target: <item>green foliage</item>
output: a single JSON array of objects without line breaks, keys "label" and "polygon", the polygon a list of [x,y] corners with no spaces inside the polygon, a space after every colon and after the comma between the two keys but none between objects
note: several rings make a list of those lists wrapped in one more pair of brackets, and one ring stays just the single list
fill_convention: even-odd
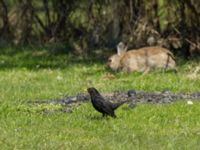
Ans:
[{"label": "green foliage", "polygon": [[[74,108],[72,113],[65,113],[58,111],[62,106],[32,105],[28,101],[37,100],[42,100],[60,98],[67,95],[74,95],[80,92],[86,92],[87,86],[94,86],[102,92],[111,92],[115,90],[127,91],[128,89],[132,89],[150,91],[160,91],[168,89],[174,92],[191,92],[198,91],[200,83],[199,75],[192,79],[188,78],[188,73],[192,71],[199,63],[191,61],[186,63],[179,61],[178,73],[171,72],[163,73],[159,71],[144,75],[137,73],[133,73],[129,74],[116,72],[116,73],[109,72],[104,66],[105,62],[101,60],[91,59],[84,58],[67,54],[53,54],[49,53],[44,49],[25,49],[21,52],[16,51],[14,56],[12,50],[7,49],[0,56],[0,134],[0,141],[1,149],[92,149],[154,149],[198,149],[200,142],[199,136],[200,132],[199,128],[200,122],[199,113],[200,115],[200,103],[196,100],[193,105],[187,105],[186,101],[181,101],[171,104],[157,104],[155,105],[139,104],[134,109],[130,109],[125,105],[119,108],[116,112],[118,118],[114,119],[110,118],[102,118],[100,114],[93,109],[90,103],[86,103]],[[112,78],[107,78],[108,74],[112,74]],[[45,113],[45,110],[51,111],[54,113]]]},{"label": "green foliage", "polygon": [[199,1],[189,0],[174,1],[170,0],[166,1],[162,0],[155,0],[151,1],[139,0],[120,1],[104,0],[89,1],[81,0],[41,0],[43,1],[35,0],[1,0],[0,3],[1,12],[0,19],[0,44],[5,43],[20,45],[18,44],[43,43],[53,43],[62,42],[72,46],[74,51],[82,51],[82,53],[87,53],[86,49],[91,48],[114,47],[119,41],[123,41],[135,48],[148,45],[147,39],[152,36],[156,39],[155,44],[176,49],[186,48],[186,44],[195,50],[199,49],[199,32],[200,21],[198,8],[200,5]]}]

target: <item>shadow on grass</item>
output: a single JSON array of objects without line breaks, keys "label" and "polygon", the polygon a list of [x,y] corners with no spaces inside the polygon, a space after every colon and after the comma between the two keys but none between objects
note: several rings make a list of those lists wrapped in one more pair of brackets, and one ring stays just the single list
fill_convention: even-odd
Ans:
[{"label": "shadow on grass", "polygon": [[86,114],[85,118],[87,118],[89,120],[94,120],[99,121],[100,120],[104,120],[117,119],[117,117],[115,118],[110,117],[112,116],[107,116],[103,117],[99,112],[99,114],[93,113],[95,114]]},{"label": "shadow on grass", "polygon": [[87,118],[90,120],[102,120],[106,118],[104,117],[102,117],[101,115],[97,115],[93,116],[95,115],[91,116],[92,115],[89,116],[88,114]]},{"label": "shadow on grass", "polygon": [[[105,65],[109,56],[111,56],[112,52],[111,50],[99,49],[101,50],[90,50],[90,54],[86,54],[80,55],[74,54],[70,51],[68,47],[61,45],[58,44],[57,46],[28,46],[14,47],[10,46],[6,47],[1,47],[0,45],[0,70],[7,69],[20,68],[24,68],[32,70],[49,69],[64,69],[70,66],[79,65],[86,66],[90,66],[95,64],[100,65]],[[176,59],[177,65],[178,67],[183,66],[187,64],[198,64],[200,61],[199,57],[193,57],[188,61],[178,58]],[[108,70],[109,72],[113,73],[112,71]]]},{"label": "shadow on grass", "polygon": [[0,55],[0,69],[1,69],[24,68],[33,70],[46,69],[62,69],[75,65],[82,65],[87,66],[97,64],[102,65],[106,64],[107,56],[101,54],[99,55],[92,54],[84,55],[76,55],[72,53],[69,51],[61,49],[61,50],[57,49],[51,50],[53,49],[42,47],[37,48],[29,47],[19,47],[11,48],[13,47],[10,47],[6,48],[1,48]]}]

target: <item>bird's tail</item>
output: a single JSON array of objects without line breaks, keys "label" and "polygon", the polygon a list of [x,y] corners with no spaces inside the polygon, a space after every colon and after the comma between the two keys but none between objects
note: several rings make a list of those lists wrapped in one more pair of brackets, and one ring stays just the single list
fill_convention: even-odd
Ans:
[{"label": "bird's tail", "polygon": [[113,103],[112,108],[114,111],[116,109],[121,105],[125,103],[130,102],[130,100],[125,100],[127,101],[122,101],[115,103]]}]

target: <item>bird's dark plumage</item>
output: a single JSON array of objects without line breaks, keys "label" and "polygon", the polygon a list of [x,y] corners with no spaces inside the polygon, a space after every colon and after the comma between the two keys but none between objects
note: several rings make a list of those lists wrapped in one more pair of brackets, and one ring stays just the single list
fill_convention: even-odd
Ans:
[{"label": "bird's dark plumage", "polygon": [[89,88],[87,89],[89,94],[90,94],[92,105],[93,103],[93,106],[95,109],[103,114],[103,116],[108,115],[109,115],[114,118],[116,117],[115,112],[114,114],[114,110],[118,108],[118,107],[128,101],[116,102],[118,103],[113,103],[109,101],[106,101],[96,89],[92,87],[93,88]]}]

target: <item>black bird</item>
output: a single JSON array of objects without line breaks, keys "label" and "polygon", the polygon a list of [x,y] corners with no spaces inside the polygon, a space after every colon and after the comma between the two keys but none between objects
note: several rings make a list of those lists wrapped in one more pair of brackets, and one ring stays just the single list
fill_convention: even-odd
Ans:
[{"label": "black bird", "polygon": [[110,115],[111,117],[116,118],[116,116],[114,112],[114,110],[118,108],[121,105],[129,101],[123,101],[115,103],[109,102],[111,101],[106,101],[97,90],[93,87],[89,88],[87,90],[90,95],[92,104],[93,104],[93,106],[97,111],[102,113],[104,118],[105,115]]}]

